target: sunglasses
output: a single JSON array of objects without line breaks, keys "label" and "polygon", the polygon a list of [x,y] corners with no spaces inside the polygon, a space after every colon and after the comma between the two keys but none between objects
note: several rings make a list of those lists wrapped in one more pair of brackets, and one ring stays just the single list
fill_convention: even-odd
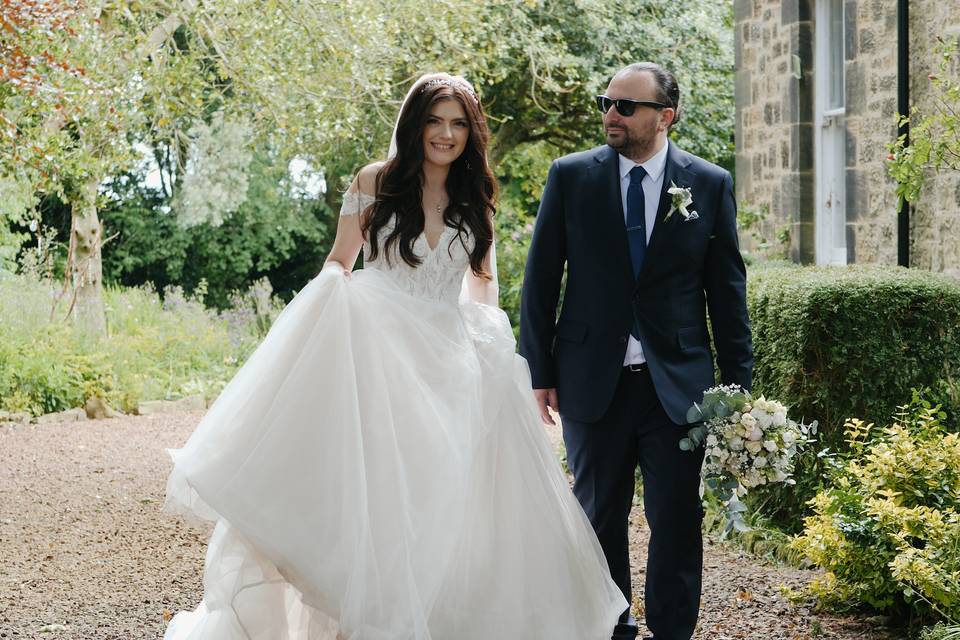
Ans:
[{"label": "sunglasses", "polygon": [[596,96],[597,105],[600,111],[605,114],[614,106],[619,114],[625,117],[632,116],[638,106],[645,106],[657,109],[672,108],[670,105],[648,101],[639,101],[622,98],[620,99],[613,99],[603,95]]}]

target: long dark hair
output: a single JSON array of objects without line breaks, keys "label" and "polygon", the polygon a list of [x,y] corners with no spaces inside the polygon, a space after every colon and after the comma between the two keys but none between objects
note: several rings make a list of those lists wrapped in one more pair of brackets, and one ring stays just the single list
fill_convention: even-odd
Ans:
[{"label": "long dark hair", "polygon": [[472,87],[464,79],[444,74],[435,74],[419,79],[399,115],[396,132],[396,154],[381,167],[376,180],[376,202],[369,208],[362,229],[370,244],[370,260],[376,259],[381,249],[377,233],[395,217],[395,225],[386,238],[382,249],[390,260],[391,247],[398,247],[400,257],[411,267],[417,267],[422,261],[412,248],[424,229],[425,222],[422,206],[422,192],[423,136],[432,107],[440,101],[455,100],[461,104],[469,124],[469,134],[463,153],[451,164],[445,185],[449,203],[443,215],[445,225],[457,229],[457,235],[451,242],[458,240],[462,242],[465,231],[473,237],[474,244],[470,252],[470,267],[480,277],[490,277],[483,268],[483,261],[493,241],[493,228],[491,217],[495,212],[497,182],[488,164],[486,151],[490,135],[482,107]]}]

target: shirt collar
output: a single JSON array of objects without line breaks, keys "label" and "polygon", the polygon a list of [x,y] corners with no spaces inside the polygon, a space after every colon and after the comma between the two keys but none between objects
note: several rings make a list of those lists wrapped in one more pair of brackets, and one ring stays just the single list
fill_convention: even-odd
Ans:
[{"label": "shirt collar", "polygon": [[[660,150],[645,162],[640,164],[646,171],[648,176],[655,182],[659,180],[665,168],[669,142],[668,140]],[[629,172],[639,164],[618,153],[619,165],[619,172],[621,180],[625,179]]]}]

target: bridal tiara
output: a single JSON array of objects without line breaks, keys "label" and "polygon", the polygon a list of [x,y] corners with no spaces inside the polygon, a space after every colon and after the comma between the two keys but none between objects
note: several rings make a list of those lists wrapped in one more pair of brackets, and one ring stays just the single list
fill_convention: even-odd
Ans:
[{"label": "bridal tiara", "polygon": [[435,78],[424,83],[420,89],[421,93],[432,87],[441,86],[446,86],[452,88],[457,87],[467,92],[479,106],[479,99],[473,88],[465,81],[454,78]]}]

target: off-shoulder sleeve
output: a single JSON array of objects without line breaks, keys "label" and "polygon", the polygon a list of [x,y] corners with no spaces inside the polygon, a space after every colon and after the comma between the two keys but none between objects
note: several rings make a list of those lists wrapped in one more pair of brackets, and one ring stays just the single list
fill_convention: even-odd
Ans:
[{"label": "off-shoulder sleeve", "polygon": [[357,215],[361,213],[375,201],[375,197],[362,192],[348,190],[343,196],[340,217]]}]

